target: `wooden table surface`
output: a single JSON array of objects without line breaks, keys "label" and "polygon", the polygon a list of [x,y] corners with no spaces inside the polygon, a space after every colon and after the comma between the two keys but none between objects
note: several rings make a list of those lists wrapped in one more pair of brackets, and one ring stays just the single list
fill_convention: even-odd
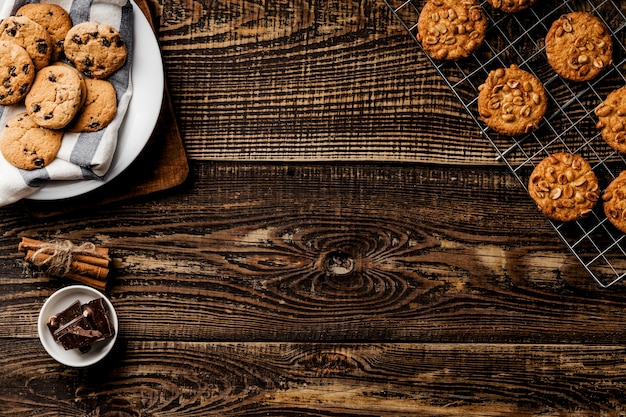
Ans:
[{"label": "wooden table surface", "polygon": [[[277,0],[255,1],[150,0],[171,100],[190,168],[186,181],[176,187],[72,211],[73,202],[53,202],[45,207],[60,214],[33,216],[31,203],[21,202],[0,209],[0,414],[14,416],[618,416],[626,414],[626,283],[602,289],[576,260],[540,214],[448,88],[382,0],[324,1]],[[25,263],[16,248],[22,236],[92,242],[109,248],[115,263],[107,293],[119,316],[119,338],[110,356],[87,370],[70,368],[53,361],[38,340],[36,321],[46,297],[72,281],[47,276]]]}]

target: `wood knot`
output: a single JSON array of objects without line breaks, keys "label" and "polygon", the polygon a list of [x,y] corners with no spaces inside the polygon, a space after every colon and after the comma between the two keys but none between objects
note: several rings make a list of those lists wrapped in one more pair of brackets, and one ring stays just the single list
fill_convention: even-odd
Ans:
[{"label": "wood knot", "polygon": [[355,261],[353,256],[344,252],[340,251],[334,251],[328,253],[325,257],[323,264],[325,270],[328,275],[339,276],[346,276],[351,274],[355,269]]}]

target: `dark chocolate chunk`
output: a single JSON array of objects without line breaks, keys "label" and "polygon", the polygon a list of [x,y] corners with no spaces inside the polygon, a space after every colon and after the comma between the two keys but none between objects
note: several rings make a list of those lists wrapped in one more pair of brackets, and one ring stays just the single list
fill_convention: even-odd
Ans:
[{"label": "dark chocolate chunk", "polygon": [[36,40],[38,53],[43,54],[47,54],[48,50],[48,44],[45,40],[41,39],[38,40],[37,41]]},{"label": "dark chocolate chunk", "polygon": [[98,329],[102,333],[104,337],[110,337],[115,334],[115,330],[111,321],[109,312],[103,299],[104,298],[98,298],[82,306],[83,314],[89,321],[95,329]]},{"label": "dark chocolate chunk", "polygon": [[108,309],[103,298],[99,298],[82,305],[78,301],[74,302],[71,306],[59,313],[51,317],[48,322],[48,326],[55,340],[63,346],[65,350],[78,349],[84,353],[90,350],[91,345],[110,337],[116,333],[112,323]]}]

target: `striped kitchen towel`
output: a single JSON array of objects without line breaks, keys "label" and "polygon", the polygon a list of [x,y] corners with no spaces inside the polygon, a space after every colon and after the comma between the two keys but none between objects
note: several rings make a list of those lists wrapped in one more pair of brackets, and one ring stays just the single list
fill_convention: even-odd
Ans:
[{"label": "striped kitchen towel", "polygon": [[[131,65],[133,33],[133,9],[130,0],[40,0],[42,2],[58,4],[69,12],[74,25],[86,21],[93,21],[111,25],[119,31],[127,43],[128,57],[123,67],[107,79],[115,86],[118,102],[118,112],[109,126],[97,132],[81,133],[64,133],[61,148],[55,160],[43,168],[29,171],[16,168],[9,164],[0,153],[0,206],[10,204],[28,196],[50,181],[60,181],[90,179],[102,180],[109,169],[117,144],[118,132],[126,113],[132,94]],[[24,4],[40,2],[39,0],[3,0],[0,9],[0,19],[12,15]],[[23,104],[8,106],[0,106],[0,133],[8,120],[15,114],[25,111]]]}]

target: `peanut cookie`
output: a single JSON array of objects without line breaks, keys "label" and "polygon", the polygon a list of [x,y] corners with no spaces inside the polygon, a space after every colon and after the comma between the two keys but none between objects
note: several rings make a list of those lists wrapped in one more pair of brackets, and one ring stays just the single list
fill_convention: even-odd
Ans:
[{"label": "peanut cookie", "polygon": [[75,118],[66,129],[68,132],[92,132],[100,130],[108,126],[115,116],[117,111],[117,101],[116,92],[113,86],[109,81],[96,79],[85,78],[86,92],[86,99],[84,104]]},{"label": "peanut cookie", "polygon": [[0,40],[11,41],[16,43],[24,48],[28,52],[37,71],[50,63],[52,50],[52,42],[48,33],[44,27],[29,18],[25,16],[9,16],[2,20],[0,27]]},{"label": "peanut cookie", "polygon": [[590,212],[597,203],[599,196],[599,187],[597,177],[586,160],[579,155],[563,152],[559,152],[546,157],[536,166],[529,179],[528,188],[531,197],[537,205],[540,211],[550,219],[563,222],[578,220]]},{"label": "peanut cookie", "polygon": [[65,56],[84,74],[89,77],[101,79],[106,78],[122,67],[127,57],[127,50],[125,41],[119,32],[114,28],[108,25],[95,22],[85,22],[73,26],[67,34],[64,43]]},{"label": "peanut cookie", "polygon": [[622,87],[611,92],[601,104],[596,107],[595,113],[598,118],[596,126],[601,132],[601,135],[608,145],[619,152],[626,153],[626,87]]},{"label": "peanut cookie", "polygon": [[80,73],[69,65],[59,64],[45,67],[38,72],[31,88],[25,99],[26,110],[35,122],[41,126],[52,129],[62,129],[72,120],[84,103],[85,97],[84,81]]},{"label": "peanut cookie", "polygon": [[612,63],[612,41],[611,36],[606,26],[598,17],[586,12],[573,12],[562,16],[552,24],[546,36],[545,45],[546,55],[549,63],[558,75],[572,81],[587,81],[594,78]]},{"label": "peanut cookie", "polygon": [[622,171],[606,188],[602,196],[604,213],[610,222],[619,230],[626,233],[626,171]]},{"label": "peanut cookie", "polygon": [[5,126],[0,135],[0,150],[7,161],[11,164],[21,169],[30,170],[41,168],[49,164],[56,156],[61,145],[61,142],[64,132],[41,127],[25,112],[17,115],[8,121]]},{"label": "peanut cookie", "polygon": [[476,51],[483,43],[487,28],[487,19],[482,9],[475,0],[429,0],[424,6],[419,16],[417,37],[426,53],[434,59],[447,60],[455,60],[466,57]]},{"label": "peanut cookie", "polygon": [[55,4],[34,3],[30,3],[19,8],[16,13],[17,16],[23,15],[38,23],[46,29],[50,36],[52,43],[52,54],[51,61],[53,62],[59,59],[63,51],[63,45],[66,34],[72,26],[72,21],[67,11],[60,6]]},{"label": "peanut cookie", "polygon": [[521,11],[530,8],[537,0],[488,0],[488,2],[494,9],[498,9],[503,11],[507,13],[513,13]]},{"label": "peanut cookie", "polygon": [[0,41],[0,80],[3,82],[0,85],[0,105],[9,105],[18,103],[24,98],[30,89],[35,75],[35,69],[32,60],[26,50],[15,43],[6,41]]},{"label": "peanut cookie", "polygon": [[485,123],[497,132],[506,135],[516,136],[530,132],[537,128],[547,109],[547,96],[540,80],[532,74],[521,69],[514,64],[507,68],[499,68],[490,72],[485,82],[479,86],[478,107],[479,114]]}]

